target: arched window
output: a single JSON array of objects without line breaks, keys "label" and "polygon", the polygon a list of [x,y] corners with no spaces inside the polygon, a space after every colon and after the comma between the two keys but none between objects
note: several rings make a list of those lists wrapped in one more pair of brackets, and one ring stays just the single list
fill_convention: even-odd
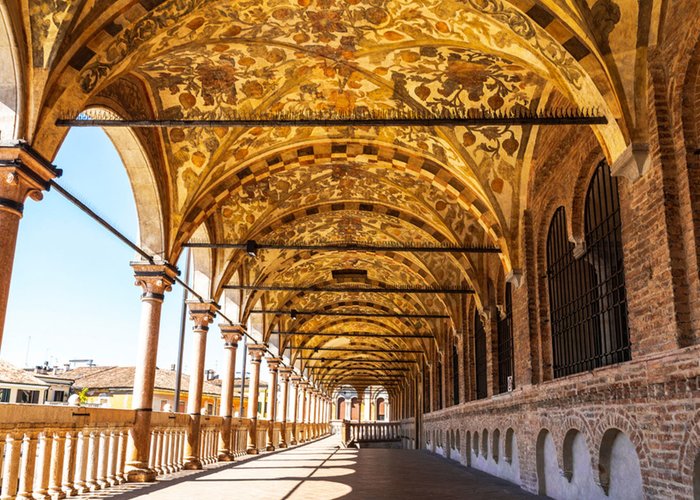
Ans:
[{"label": "arched window", "polygon": [[444,374],[442,362],[438,361],[437,364],[437,385],[436,389],[437,393],[437,409],[443,409],[443,378]]},{"label": "arched window", "polygon": [[429,413],[431,408],[431,397],[430,382],[427,368],[425,369],[423,371],[423,413]]},{"label": "arched window", "polygon": [[511,284],[507,282],[505,292],[505,308],[504,315],[498,317],[498,362],[499,394],[514,389],[515,385],[514,378],[513,335],[512,330],[512,299]]},{"label": "arched window", "polygon": [[486,358],[486,335],[484,326],[479,315],[478,311],[475,311],[474,318],[474,346],[476,381],[476,395],[477,399],[487,398],[487,382],[486,377],[487,373]]},{"label": "arched window", "polygon": [[337,401],[337,414],[336,418],[339,420],[342,420],[346,418],[346,401],[344,397],[339,397]]},{"label": "arched window", "polygon": [[598,167],[590,183],[586,198],[585,213],[585,252],[576,258],[567,236],[565,209],[561,207],[554,213],[547,240],[547,273],[549,289],[554,376],[559,377],[630,359],[630,349],[628,332],[622,251],[619,201],[616,180],[612,178],[607,164],[603,162]]},{"label": "arched window", "polygon": [[384,398],[379,397],[376,401],[377,412],[377,416],[376,420],[379,421],[384,421],[385,419],[385,409],[386,411]]},{"label": "arched window", "polygon": [[452,380],[453,404],[455,405],[459,404],[460,400],[459,387],[459,358],[457,345],[453,343],[452,350]]}]

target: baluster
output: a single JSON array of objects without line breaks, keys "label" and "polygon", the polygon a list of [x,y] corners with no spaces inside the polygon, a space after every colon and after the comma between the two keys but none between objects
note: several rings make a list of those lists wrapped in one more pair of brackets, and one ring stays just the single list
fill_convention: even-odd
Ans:
[{"label": "baluster", "polygon": [[97,481],[101,489],[107,488],[111,485],[108,480],[108,464],[110,451],[109,442],[109,430],[102,429],[99,433],[99,439],[97,479]]},{"label": "baluster", "polygon": [[125,454],[127,438],[127,433],[123,429],[117,430],[117,447],[118,445],[116,464],[115,480],[117,481],[117,484],[123,484],[126,480],[124,475],[125,461]]},{"label": "baluster", "polygon": [[81,494],[87,492],[89,489],[86,482],[86,477],[88,461],[88,443],[89,439],[84,429],[78,434],[76,434],[77,443],[75,473],[73,483],[76,493]]},{"label": "baluster", "polygon": [[87,462],[86,479],[86,487],[91,491],[96,491],[100,489],[97,479],[99,455],[99,437],[96,431],[90,430],[88,438]]},{"label": "baluster", "polygon": [[49,493],[52,498],[65,498],[65,494],[62,489],[62,478],[65,448],[65,435],[63,431],[58,431],[54,433],[52,442],[50,468],[50,480]]},{"label": "baluster", "polygon": [[110,486],[118,485],[119,483],[116,476],[118,447],[118,435],[116,430],[109,430],[108,439],[108,449],[109,447],[107,466],[107,481]]},{"label": "baluster", "polygon": [[149,454],[149,469],[154,469],[155,461],[155,456],[156,440],[156,436],[157,430],[152,430],[150,435]]},{"label": "baluster", "polygon": [[37,450],[37,433],[28,433],[24,435],[21,444],[21,461],[19,471],[19,482],[17,495],[16,499],[32,499],[34,479],[36,454]]},{"label": "baluster", "polygon": [[163,473],[162,464],[162,460],[163,432],[162,430],[155,430],[153,433],[154,440],[153,459],[153,468],[158,476]]},{"label": "baluster", "polygon": [[163,471],[163,474],[167,474],[171,472],[169,458],[170,452],[171,430],[163,430],[163,443],[161,457],[161,467]]},{"label": "baluster", "polygon": [[17,434],[8,434],[5,439],[5,460],[3,466],[3,480],[1,494],[2,498],[14,498],[17,492],[19,467],[20,463],[21,441],[22,436]]},{"label": "baluster", "polygon": [[78,438],[77,440],[78,432],[79,431],[73,430],[71,432],[66,434],[65,451],[65,457],[62,476],[63,478],[62,490],[66,496],[73,496],[77,494],[74,483],[75,479],[76,461]]},{"label": "baluster", "polygon": [[34,487],[35,491],[34,496],[37,498],[44,498],[48,496],[48,488],[50,476],[52,444],[52,437],[50,431],[46,431],[41,434],[39,445],[40,449],[39,456],[39,460],[36,467],[35,474],[37,478]]}]

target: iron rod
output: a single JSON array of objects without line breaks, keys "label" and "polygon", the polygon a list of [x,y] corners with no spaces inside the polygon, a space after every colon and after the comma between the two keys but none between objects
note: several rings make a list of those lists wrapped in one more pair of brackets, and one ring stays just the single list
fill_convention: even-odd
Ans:
[{"label": "iron rod", "polygon": [[390,352],[393,353],[407,353],[418,354],[425,352],[422,350],[409,350],[393,349],[389,351],[385,349],[360,349],[340,348],[308,347],[297,347],[296,350],[310,350],[315,352],[318,351],[329,351],[352,352],[382,353]]},{"label": "iron rod", "polygon": [[341,359],[325,358],[303,357],[298,357],[297,360],[328,362],[355,363],[405,363],[409,364],[416,363],[416,360],[400,359],[361,359],[357,358]]},{"label": "iron rod", "polygon": [[381,333],[356,331],[350,332],[307,332],[285,331],[281,331],[279,332],[272,332],[274,333],[288,335],[311,336],[318,336],[322,337],[331,336],[333,337],[338,336],[359,337],[366,338],[416,338],[421,339],[434,338],[434,335],[421,333],[417,334],[394,334],[386,335]]},{"label": "iron rod", "polygon": [[426,114],[404,115],[393,113],[366,113],[362,114],[329,116],[321,114],[289,114],[235,117],[228,119],[95,119],[82,115],[77,119],[57,119],[56,125],[62,127],[133,127],[137,128],[152,127],[179,127],[183,128],[200,127],[335,127],[357,126],[366,127],[392,127],[415,126],[429,127],[442,126],[513,126],[536,125],[540,126],[563,125],[602,125],[608,122],[606,117],[584,113],[578,110],[567,110],[551,114],[529,113],[493,113],[477,111],[470,111],[466,113],[437,115]]},{"label": "iron rod", "polygon": [[226,285],[222,288],[227,289],[253,291],[289,291],[312,292],[341,293],[392,293],[439,294],[473,294],[474,290],[470,288],[460,288],[420,287],[401,286],[391,287],[350,287],[330,286],[326,287],[310,286],[293,286],[271,285]]},{"label": "iron rod", "polygon": [[354,312],[310,311],[306,311],[302,310],[298,311],[286,310],[261,310],[258,309],[249,311],[252,313],[259,314],[289,314],[317,316],[343,316],[366,317],[385,317],[408,318],[421,318],[442,319],[449,318],[449,315],[433,314],[419,314],[397,313],[372,313]]},{"label": "iron rod", "polygon": [[487,246],[464,246],[447,243],[443,244],[386,244],[366,242],[333,242],[309,244],[301,243],[297,244],[282,242],[274,242],[260,243],[253,241],[239,243],[221,242],[217,243],[203,242],[186,242],[183,247],[198,248],[254,250],[288,250],[311,251],[338,251],[342,252],[351,251],[380,252],[380,251],[393,252],[456,253],[500,253],[500,248]]}]

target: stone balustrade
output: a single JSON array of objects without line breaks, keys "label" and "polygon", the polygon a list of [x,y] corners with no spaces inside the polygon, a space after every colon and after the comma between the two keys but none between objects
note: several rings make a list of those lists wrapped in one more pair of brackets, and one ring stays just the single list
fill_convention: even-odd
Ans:
[{"label": "stone balustrade", "polygon": [[[127,477],[125,472],[127,439],[134,426],[136,411],[98,408],[3,404],[0,407],[0,499],[60,498],[103,489],[125,482]],[[157,475],[171,474],[180,470],[184,467],[187,436],[191,429],[191,415],[179,413],[153,412],[151,419],[149,466]],[[200,459],[203,465],[217,462],[220,435],[224,419],[217,416],[202,416],[199,427]],[[229,448],[235,457],[246,453],[250,419],[233,418],[231,428]],[[257,420],[256,446],[259,451],[265,451],[269,426],[273,425],[273,443],[276,448],[281,441],[282,423]],[[318,437],[329,432],[329,427],[321,424],[297,423],[298,433]],[[287,444],[291,443],[291,424],[287,423]]]},{"label": "stone balustrade", "polygon": [[397,441],[401,439],[401,422],[350,422],[344,421],[342,431],[343,441],[346,446],[352,443],[358,443]]}]

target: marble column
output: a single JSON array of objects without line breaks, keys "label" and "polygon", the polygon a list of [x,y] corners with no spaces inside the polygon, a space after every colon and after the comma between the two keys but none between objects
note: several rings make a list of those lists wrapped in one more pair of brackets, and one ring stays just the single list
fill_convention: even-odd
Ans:
[{"label": "marble column", "polygon": [[131,264],[135,274],[136,285],[142,287],[143,292],[141,298],[142,305],[132,403],[132,407],[135,411],[134,425],[129,431],[126,455],[125,475],[128,482],[148,482],[155,481],[156,472],[149,468],[150,438],[151,431],[150,427],[160,324],[161,310],[165,292],[171,290],[177,270],[169,265],[156,265],[140,262],[136,262]]},{"label": "marble column", "polygon": [[293,388],[294,404],[292,420],[291,445],[295,445],[298,444],[298,419],[300,414],[299,409],[300,389],[301,377],[297,375],[291,375],[290,380],[292,384]]},{"label": "marble column", "polygon": [[249,427],[247,453],[250,454],[258,454],[257,431],[258,412],[259,390],[260,368],[261,360],[266,350],[265,344],[250,344],[247,346],[251,361],[251,369],[249,395],[249,404],[248,402],[250,423]]},{"label": "marble column", "polygon": [[282,403],[281,414],[281,435],[278,447],[281,448],[288,448],[287,437],[287,425],[289,410],[289,381],[292,371],[292,367],[280,367],[279,372]]},{"label": "marble column", "polygon": [[300,444],[307,441],[308,417],[308,382],[302,380],[300,383],[301,401],[301,410],[300,421],[302,424],[301,438],[299,440]]},{"label": "marble column", "polygon": [[190,417],[190,429],[187,435],[187,441],[185,449],[185,457],[184,470],[202,470],[201,443],[201,411],[204,376],[207,332],[216,314],[217,306],[214,302],[201,302],[192,300],[187,302],[190,310],[190,318],[193,322],[193,338],[190,381],[188,393],[187,411]]},{"label": "marble column", "polygon": [[218,460],[223,462],[234,461],[234,455],[231,450],[231,436],[235,378],[236,358],[238,343],[243,337],[245,331],[243,326],[239,324],[219,324],[220,328],[225,350],[225,365],[224,376],[222,382],[222,392],[220,408],[220,415],[223,419],[219,435],[218,454]]},{"label": "marble column", "polygon": [[48,189],[50,180],[60,175],[61,171],[57,169],[47,161],[41,158],[27,146],[20,145],[8,147],[0,147],[0,350],[2,345],[2,340],[17,238],[20,220],[24,209],[24,203],[28,197],[39,202],[43,196],[43,191]]},{"label": "marble column", "polygon": [[278,370],[282,360],[280,358],[272,357],[265,358],[270,372],[271,384],[269,394],[269,405],[270,409],[269,416],[269,425],[267,435],[266,451],[272,451],[275,449],[274,444],[274,440],[275,424],[277,420],[277,403],[278,381]]}]

